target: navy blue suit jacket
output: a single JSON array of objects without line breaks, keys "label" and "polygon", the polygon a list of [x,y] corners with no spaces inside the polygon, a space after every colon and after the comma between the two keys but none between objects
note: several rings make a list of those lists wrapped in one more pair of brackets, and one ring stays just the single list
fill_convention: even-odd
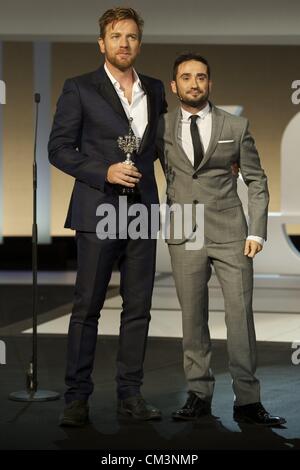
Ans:
[{"label": "navy blue suit jacket", "polygon": [[[96,208],[103,203],[113,203],[118,210],[118,197],[115,186],[105,181],[108,168],[112,164],[124,161],[126,155],[118,147],[117,141],[118,137],[128,134],[129,124],[126,114],[115,90],[102,65],[97,71],[66,80],[63,90],[58,102],[48,146],[49,160],[54,166],[75,178],[75,182],[64,227],[82,231],[94,232],[99,219],[96,215]],[[158,196],[154,173],[154,161],[156,157],[155,146],[156,134],[159,116],[166,111],[164,88],[162,82],[156,79],[145,76],[139,75],[143,87],[147,95],[148,105],[148,123],[139,149],[135,159],[136,165],[142,175],[139,185],[141,196],[141,202],[148,207],[153,203],[158,203]]]}]

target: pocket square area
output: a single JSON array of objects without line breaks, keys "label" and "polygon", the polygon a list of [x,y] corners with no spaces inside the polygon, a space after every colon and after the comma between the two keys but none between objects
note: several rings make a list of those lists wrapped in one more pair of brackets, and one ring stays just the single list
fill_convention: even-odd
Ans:
[{"label": "pocket square area", "polygon": [[236,141],[232,139],[230,140],[219,140],[218,143],[233,143]]}]

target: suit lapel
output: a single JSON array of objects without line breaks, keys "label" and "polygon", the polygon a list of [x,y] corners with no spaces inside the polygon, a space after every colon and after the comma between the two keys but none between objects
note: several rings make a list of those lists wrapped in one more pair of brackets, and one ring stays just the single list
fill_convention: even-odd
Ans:
[{"label": "suit lapel", "polygon": [[203,167],[207,162],[212,155],[217,145],[220,135],[222,131],[224,120],[224,115],[220,113],[219,114],[218,108],[216,108],[213,104],[212,107],[212,126],[211,137],[208,148],[204,155],[204,157],[201,162],[198,168],[196,169],[199,169]]},{"label": "suit lapel", "polygon": [[115,89],[111,81],[107,75],[105,71],[103,66],[96,71],[97,91],[105,101],[107,101],[117,114],[118,113],[128,124],[128,119],[121,102]]},{"label": "suit lapel", "polygon": [[143,152],[147,142],[152,126],[153,120],[154,122],[155,108],[155,97],[151,87],[150,87],[145,78],[145,77],[140,76],[142,87],[146,94],[147,98],[147,104],[148,122],[141,141],[139,149],[137,153],[140,154]]},{"label": "suit lapel", "polygon": [[[117,94],[111,81],[105,72],[103,65],[96,72],[96,77],[97,89],[102,98],[106,100],[114,110],[117,113],[129,124],[128,119],[121,102]],[[151,125],[154,119],[155,111],[155,97],[153,92],[146,79],[146,77],[140,76],[141,83],[147,97],[148,124],[146,127],[138,152],[139,155],[143,152],[147,142],[148,137],[151,131]]]},{"label": "suit lapel", "polygon": [[[224,114],[223,116],[213,104],[212,106],[212,127],[211,136],[210,140],[209,145],[199,166],[197,170],[203,167],[207,162],[212,155],[216,147],[223,127],[224,119]],[[179,107],[173,114],[170,121],[171,127],[174,131],[173,139],[177,146],[179,154],[184,161],[194,170],[194,168],[190,160],[183,149],[180,143],[179,136],[179,131],[181,116],[181,108]]]}]

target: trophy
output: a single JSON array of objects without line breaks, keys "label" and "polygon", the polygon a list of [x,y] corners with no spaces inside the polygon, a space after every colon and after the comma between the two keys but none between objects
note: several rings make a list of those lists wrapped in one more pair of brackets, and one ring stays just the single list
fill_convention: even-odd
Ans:
[{"label": "trophy", "polygon": [[[129,130],[128,134],[123,137],[119,136],[117,141],[120,149],[126,154],[126,158],[124,163],[133,167],[134,163],[131,159],[133,153],[138,150],[140,143],[141,139],[135,136],[132,129],[132,124],[133,118],[129,118]],[[128,187],[120,185],[118,185],[118,190],[120,195],[125,195],[132,199],[134,199],[139,193],[137,186],[132,187]]]}]

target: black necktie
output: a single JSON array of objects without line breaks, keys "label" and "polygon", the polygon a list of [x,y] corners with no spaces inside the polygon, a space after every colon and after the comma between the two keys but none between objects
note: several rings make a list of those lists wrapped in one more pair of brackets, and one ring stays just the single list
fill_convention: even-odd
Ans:
[{"label": "black necktie", "polygon": [[198,168],[203,158],[203,151],[201,142],[198,128],[197,123],[198,115],[193,115],[189,117],[191,121],[190,128],[194,152],[194,169]]}]

